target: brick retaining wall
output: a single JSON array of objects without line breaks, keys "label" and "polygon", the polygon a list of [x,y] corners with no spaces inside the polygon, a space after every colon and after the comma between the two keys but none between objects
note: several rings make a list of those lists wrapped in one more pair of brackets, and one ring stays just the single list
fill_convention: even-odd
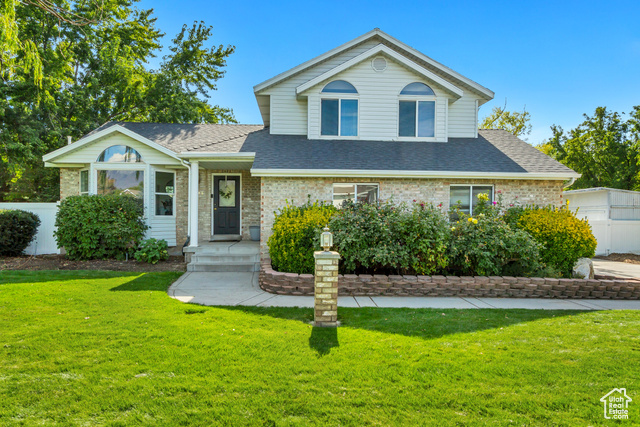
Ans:
[{"label": "brick retaining wall", "polygon": [[[640,280],[631,279],[621,280],[598,280],[568,279],[486,276],[459,277],[454,276],[355,275],[340,275],[338,281],[339,296],[421,296],[444,297],[507,297],[532,298],[619,299],[636,300],[640,299]],[[314,295],[314,276],[310,274],[285,273],[274,271],[268,260],[263,263],[259,280],[262,289],[271,293],[287,295]]]}]

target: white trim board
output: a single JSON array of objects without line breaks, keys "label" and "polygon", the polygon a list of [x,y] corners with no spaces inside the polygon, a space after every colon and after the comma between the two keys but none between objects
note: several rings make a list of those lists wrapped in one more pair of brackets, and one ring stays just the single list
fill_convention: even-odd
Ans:
[{"label": "white trim board", "polygon": [[[166,155],[179,161],[180,159],[175,152],[156,143],[118,124],[114,124],[100,131],[85,137],[71,144],[65,146],[50,153],[44,155],[42,158],[45,163],[51,162],[55,159],[63,155],[81,148],[99,139],[107,136],[115,132],[119,132]],[[58,166],[53,164],[50,166]]]},{"label": "white trim board", "polygon": [[382,53],[390,57],[401,64],[433,82],[459,99],[464,95],[464,91],[446,80],[391,49],[383,44],[379,44],[363,53],[304,83],[300,85],[296,89],[296,94],[299,95],[316,85],[358,64],[367,59]]},{"label": "white trim board", "polygon": [[526,180],[566,180],[579,177],[581,174],[573,173],[541,173],[477,172],[435,171],[407,171],[377,170],[303,169],[259,169],[253,168],[251,171],[252,176],[267,177],[337,177],[341,178],[352,177],[383,178],[423,178],[474,179],[503,179]]}]

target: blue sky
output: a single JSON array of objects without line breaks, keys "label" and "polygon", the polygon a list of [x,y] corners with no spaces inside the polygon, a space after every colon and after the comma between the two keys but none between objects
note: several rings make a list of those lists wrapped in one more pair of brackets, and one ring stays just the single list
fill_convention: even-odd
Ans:
[{"label": "blue sky", "polygon": [[495,99],[481,108],[480,117],[487,115],[494,106],[504,104],[506,97],[509,110],[522,110],[523,106],[531,113],[533,130],[527,141],[536,144],[551,136],[549,127],[555,123],[569,130],[583,121],[582,113],[592,114],[599,105],[620,112],[629,112],[633,105],[640,105],[640,1],[616,1],[600,2],[578,1],[439,2],[427,1],[295,1],[261,2],[184,0],[180,1],[142,0],[137,7],[154,9],[159,28],[166,33],[164,45],[168,45],[183,24],[201,20],[214,27],[213,43],[236,45],[236,52],[228,59],[227,74],[218,83],[218,90],[212,93],[213,103],[232,108],[239,123],[262,123],[252,89],[256,84],[340,45],[376,27],[495,92]]}]

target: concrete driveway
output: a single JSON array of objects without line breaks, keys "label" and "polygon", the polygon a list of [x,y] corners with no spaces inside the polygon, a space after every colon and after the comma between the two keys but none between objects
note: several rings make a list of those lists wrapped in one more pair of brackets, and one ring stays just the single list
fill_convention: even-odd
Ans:
[{"label": "concrete driveway", "polygon": [[[186,272],[168,290],[168,295],[183,302],[211,306],[252,306],[275,307],[313,307],[314,299],[310,296],[298,296],[276,295],[263,291],[258,284],[258,273]],[[341,296],[337,299],[339,307],[369,307],[402,308],[472,309],[487,308],[514,309],[577,310],[598,310],[627,309],[640,310],[640,301],[566,299],[510,298],[435,297],[361,297]]]},{"label": "concrete driveway", "polygon": [[635,278],[640,279],[640,264],[635,264],[620,262],[594,258],[593,263],[595,274],[627,278]]}]

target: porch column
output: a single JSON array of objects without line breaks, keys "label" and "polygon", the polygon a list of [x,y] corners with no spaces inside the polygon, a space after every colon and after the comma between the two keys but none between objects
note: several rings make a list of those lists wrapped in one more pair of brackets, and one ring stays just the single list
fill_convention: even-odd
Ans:
[{"label": "porch column", "polygon": [[198,245],[199,226],[198,221],[198,203],[199,185],[199,161],[191,161],[189,172],[189,197],[188,201],[189,223],[190,247],[197,247]]}]

